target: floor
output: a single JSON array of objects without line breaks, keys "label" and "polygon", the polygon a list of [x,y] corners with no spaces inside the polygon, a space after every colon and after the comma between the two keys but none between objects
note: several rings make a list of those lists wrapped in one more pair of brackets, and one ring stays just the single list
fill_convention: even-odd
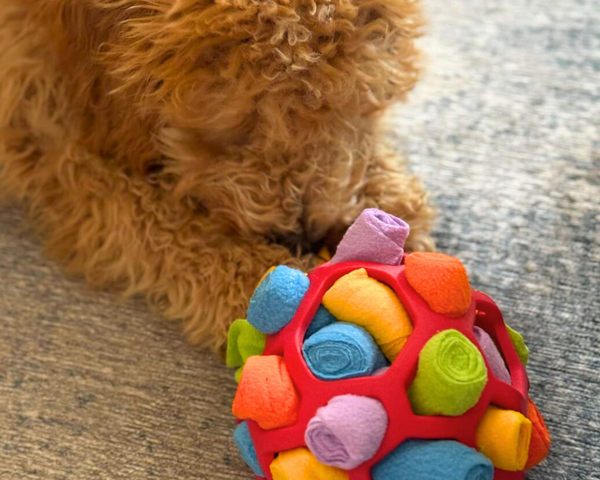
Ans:
[{"label": "floor", "polygon": [[[429,36],[421,43],[428,55],[428,72],[407,106],[399,107],[390,118],[390,138],[409,156],[412,168],[425,179],[440,213],[435,233],[440,250],[460,257],[467,267],[473,286],[491,295],[500,305],[508,322],[524,334],[532,352],[529,368],[532,395],[545,416],[555,443],[547,461],[527,475],[530,480],[600,479],[600,5],[597,0],[485,0],[425,0],[431,20]],[[185,345],[176,325],[162,322],[137,301],[120,302],[109,294],[91,291],[78,280],[65,278],[56,266],[42,256],[36,236],[23,228],[18,207],[0,208],[0,480],[241,479],[252,478],[235,451],[231,436],[233,421],[229,413],[234,390],[231,375],[215,357]]]}]

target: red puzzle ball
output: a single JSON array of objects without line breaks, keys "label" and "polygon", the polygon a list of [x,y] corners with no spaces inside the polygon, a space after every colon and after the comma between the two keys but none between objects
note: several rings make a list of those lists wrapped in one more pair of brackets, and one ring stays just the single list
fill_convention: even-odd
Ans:
[{"label": "red puzzle ball", "polygon": [[228,336],[227,363],[238,368],[235,376],[239,383],[232,409],[238,421],[233,439],[258,480],[517,480],[546,457],[551,440],[541,415],[528,395],[529,383],[525,368],[529,352],[521,336],[505,324],[497,306],[487,295],[471,289],[465,268],[457,258],[437,253],[404,253],[404,244],[409,232],[406,222],[378,210],[366,209],[348,231],[334,255],[308,274],[283,266],[268,270],[251,300],[246,319],[234,321]]}]

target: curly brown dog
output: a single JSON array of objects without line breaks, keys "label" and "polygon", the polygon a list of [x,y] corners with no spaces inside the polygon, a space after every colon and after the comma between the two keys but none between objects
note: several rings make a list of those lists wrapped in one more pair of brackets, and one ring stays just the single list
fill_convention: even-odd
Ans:
[{"label": "curly brown dog", "polygon": [[71,272],[82,275],[94,286],[118,288],[128,295],[142,293],[168,318],[182,319],[191,341],[221,348],[230,321],[243,314],[248,298],[262,274],[272,265],[287,264],[309,270],[316,262],[316,247],[329,239],[334,243],[364,207],[378,207],[407,220],[412,228],[407,249],[419,250],[433,247],[428,233],[433,215],[419,180],[407,172],[402,161],[385,146],[378,126],[382,112],[412,88],[418,76],[414,41],[422,28],[418,2],[414,0],[1,0],[0,5],[0,191],[4,197],[24,201],[47,241],[47,251]]}]

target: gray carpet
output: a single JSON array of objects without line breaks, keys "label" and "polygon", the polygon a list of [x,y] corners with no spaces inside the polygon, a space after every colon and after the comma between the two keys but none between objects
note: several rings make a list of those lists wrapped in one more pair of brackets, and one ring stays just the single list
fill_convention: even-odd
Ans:
[{"label": "gray carpet", "polygon": [[[600,479],[600,2],[596,0],[428,1],[431,20],[430,36],[422,42],[430,57],[428,73],[408,106],[397,109],[391,134],[431,190],[440,214],[436,232],[439,249],[460,257],[467,266],[473,285],[495,297],[509,322],[523,332],[533,353],[529,366],[531,393],[545,415],[555,443],[549,460],[529,474],[528,479]],[[209,355],[186,346],[174,325],[162,323],[139,302],[120,303],[105,293],[91,292],[80,282],[64,278],[56,267],[42,257],[36,237],[19,229],[20,211],[4,207],[0,212],[0,480],[236,479],[251,477],[232,447],[229,407],[234,392],[229,373]]]}]

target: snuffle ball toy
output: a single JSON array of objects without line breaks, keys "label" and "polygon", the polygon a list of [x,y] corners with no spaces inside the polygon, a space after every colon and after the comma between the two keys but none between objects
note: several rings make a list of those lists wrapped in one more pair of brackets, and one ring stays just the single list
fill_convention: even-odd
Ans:
[{"label": "snuffle ball toy", "polygon": [[523,480],[526,471],[542,461],[549,451],[550,437],[539,411],[528,395],[529,385],[525,367],[529,352],[521,336],[505,324],[497,305],[487,296],[471,289],[465,268],[458,259],[438,253],[404,253],[403,246],[410,230],[405,222],[376,209],[365,210],[343,238],[333,258],[307,274],[284,266],[271,269],[262,280],[250,302],[246,319],[234,321],[228,335],[227,363],[237,368],[236,377],[239,383],[232,410],[238,421],[234,437],[242,456],[259,480]]}]

